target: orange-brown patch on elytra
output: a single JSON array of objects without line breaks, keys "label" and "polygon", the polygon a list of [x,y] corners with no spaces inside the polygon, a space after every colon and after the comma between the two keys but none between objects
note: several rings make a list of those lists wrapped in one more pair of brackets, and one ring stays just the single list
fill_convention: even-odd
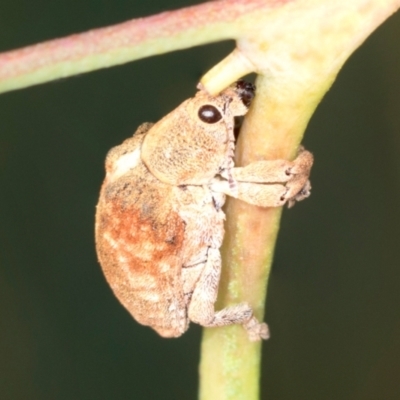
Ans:
[{"label": "orange-brown patch on elytra", "polygon": [[152,205],[155,209],[151,213],[145,212],[149,206],[146,202],[150,200],[148,192],[144,192],[133,202],[126,201],[126,192],[130,190],[126,189],[118,191],[118,195],[103,201],[98,204],[96,238],[99,260],[106,278],[115,294],[121,302],[140,323],[151,326],[164,336],[180,336],[186,329],[187,325],[185,313],[181,279],[181,272],[182,264],[181,253],[185,231],[185,225],[180,216],[168,207],[168,203],[158,202]]}]

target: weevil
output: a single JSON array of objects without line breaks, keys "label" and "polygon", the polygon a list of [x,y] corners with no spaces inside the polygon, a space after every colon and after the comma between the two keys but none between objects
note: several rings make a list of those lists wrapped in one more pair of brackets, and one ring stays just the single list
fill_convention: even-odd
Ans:
[{"label": "weevil", "polygon": [[260,207],[277,207],[304,199],[310,194],[309,174],[313,161],[311,153],[301,148],[296,160],[261,160],[242,167],[234,167],[234,118],[245,115],[255,92],[254,85],[240,81],[213,97],[202,89],[155,124],[143,123],[132,137],[110,150],[106,158],[106,176],[102,186],[96,214],[96,245],[99,260],[106,278],[117,298],[137,321],[152,328],[164,337],[179,337],[187,330],[190,320],[205,327],[215,327],[240,323],[246,330],[251,341],[269,338],[268,325],[258,321],[248,303],[241,303],[216,311],[215,307],[221,271],[220,248],[223,240],[225,215],[222,209],[226,194]]}]

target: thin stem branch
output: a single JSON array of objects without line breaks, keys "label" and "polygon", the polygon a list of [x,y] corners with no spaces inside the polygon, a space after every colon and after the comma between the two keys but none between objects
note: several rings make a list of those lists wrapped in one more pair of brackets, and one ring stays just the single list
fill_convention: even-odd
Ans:
[{"label": "thin stem branch", "polygon": [[292,0],[219,0],[143,18],[136,19],[112,26],[89,31],[0,54],[0,93],[82,73],[121,64],[138,59],[199,45],[236,37],[240,35],[239,22],[245,17],[255,13],[261,13]]}]

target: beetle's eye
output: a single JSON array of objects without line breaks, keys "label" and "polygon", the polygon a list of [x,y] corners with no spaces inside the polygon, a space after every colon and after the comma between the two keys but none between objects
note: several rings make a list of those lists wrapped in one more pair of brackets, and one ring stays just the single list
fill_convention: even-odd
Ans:
[{"label": "beetle's eye", "polygon": [[218,109],[212,105],[205,105],[199,108],[198,114],[199,118],[204,122],[211,124],[215,123],[222,119],[222,116]]}]

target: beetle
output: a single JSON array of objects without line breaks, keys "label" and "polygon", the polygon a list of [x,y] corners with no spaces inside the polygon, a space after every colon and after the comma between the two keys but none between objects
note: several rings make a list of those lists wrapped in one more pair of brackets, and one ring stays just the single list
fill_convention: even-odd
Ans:
[{"label": "beetle", "polygon": [[215,97],[200,89],[195,96],[187,100],[155,124],[147,123],[141,125],[132,137],[110,150],[106,158],[106,175],[101,191],[96,213],[96,245],[98,258],[105,276],[117,298],[137,321],[152,328],[164,337],[179,337],[187,330],[190,320],[208,328],[240,323],[246,330],[251,341],[269,338],[268,325],[257,320],[249,304],[241,303],[216,311],[215,307],[221,270],[220,248],[223,240],[225,215],[222,209],[226,194],[261,207],[274,207],[304,199],[310,194],[309,174],[313,161],[311,153],[301,148],[296,160],[261,160],[242,167],[234,167],[234,118],[245,114],[255,93],[254,85],[240,80]]}]

